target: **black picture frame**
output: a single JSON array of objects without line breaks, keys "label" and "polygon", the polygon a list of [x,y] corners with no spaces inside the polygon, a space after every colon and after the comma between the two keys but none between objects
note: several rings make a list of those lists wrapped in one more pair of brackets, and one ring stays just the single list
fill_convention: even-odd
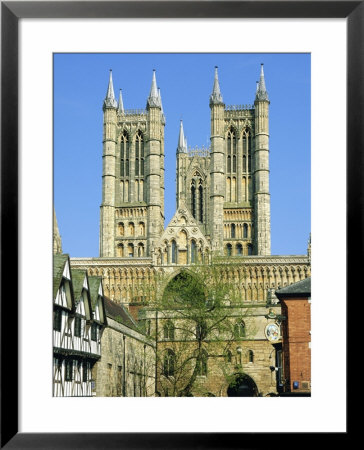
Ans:
[{"label": "black picture frame", "polygon": [[[259,448],[265,446],[270,438],[267,433],[206,433],[56,433],[18,433],[18,427],[18,361],[18,325],[16,321],[18,313],[18,152],[18,21],[23,18],[230,18],[347,18],[347,232],[347,299],[352,293],[360,277],[361,265],[355,261],[363,255],[363,201],[364,195],[362,178],[364,153],[364,1],[236,1],[118,1],[110,2],[92,1],[56,2],[38,1],[1,1],[1,280],[1,448],[16,449],[37,449],[156,448],[160,449],[205,448]],[[297,434],[285,434],[283,440],[280,432],[271,437],[280,447],[297,442]],[[349,438],[349,419],[347,432],[334,434],[337,445]],[[313,438],[304,434],[300,439],[301,445]],[[285,420],[280,416],[273,420]]]}]

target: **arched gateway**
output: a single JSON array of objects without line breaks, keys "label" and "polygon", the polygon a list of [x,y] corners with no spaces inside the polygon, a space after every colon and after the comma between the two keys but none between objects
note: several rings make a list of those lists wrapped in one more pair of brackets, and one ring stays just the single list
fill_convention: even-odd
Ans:
[{"label": "arched gateway", "polygon": [[249,376],[245,374],[237,374],[234,380],[230,384],[227,390],[228,397],[254,397],[258,396],[258,389],[253,379]]}]

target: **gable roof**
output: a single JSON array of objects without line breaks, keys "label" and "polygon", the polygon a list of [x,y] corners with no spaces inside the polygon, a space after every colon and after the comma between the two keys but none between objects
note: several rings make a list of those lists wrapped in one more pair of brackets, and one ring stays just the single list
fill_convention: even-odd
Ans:
[{"label": "gable roof", "polygon": [[65,254],[54,254],[53,257],[53,299],[55,299],[59,288],[60,287],[64,271],[64,270],[67,260],[69,264],[69,255]]},{"label": "gable roof", "polygon": [[[92,310],[94,312],[96,308],[98,300],[99,295],[100,285],[103,294],[102,279],[102,277],[94,276],[89,276],[88,279]],[[106,317],[104,301],[105,297],[102,295],[102,299],[103,299],[100,306],[101,307],[100,316],[102,312],[103,318],[103,322],[106,322]]]},{"label": "gable roof", "polygon": [[170,241],[173,237],[173,239],[177,239],[178,233],[182,229],[186,231],[189,238],[193,238],[197,241],[201,240],[204,244],[204,246],[209,248],[209,244],[201,228],[200,224],[193,216],[182,200],[179,207],[174,214],[166,228],[157,242],[156,247],[160,246],[165,240]]},{"label": "gable roof", "polygon": [[72,278],[72,282],[75,299],[76,304],[78,303],[83,289],[84,281],[86,275],[86,271],[85,270],[75,269],[71,269]]},{"label": "gable roof", "polygon": [[310,297],[311,295],[311,277],[308,277],[308,278],[292,284],[283,288],[276,290],[276,296],[280,299],[287,297]]},{"label": "gable roof", "polygon": [[114,302],[110,299],[104,296],[106,316],[124,325],[129,328],[133,329],[139,332],[141,332],[137,324],[127,309],[122,305]]}]

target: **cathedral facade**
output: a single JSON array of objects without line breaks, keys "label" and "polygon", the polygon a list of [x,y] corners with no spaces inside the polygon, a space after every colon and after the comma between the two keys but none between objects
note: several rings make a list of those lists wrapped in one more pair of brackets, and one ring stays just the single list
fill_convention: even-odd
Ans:
[{"label": "cathedral facade", "polygon": [[125,110],[120,90],[119,101],[115,100],[111,73],[106,97],[104,101],[103,168],[103,191],[100,227],[100,257],[152,257],[159,266],[174,263],[188,264],[201,257],[208,258],[208,254],[223,255],[270,255],[269,139],[269,101],[262,67],[254,104],[226,107],[220,90],[217,66],[210,100],[211,120],[210,148],[188,149],[181,120],[177,151],[177,210],[186,211],[184,221],[193,220],[195,232],[189,235],[182,228],[176,236],[166,235],[164,228],[164,134],[165,120],[160,91],[157,87],[156,76],[154,71],[151,89],[145,110]]},{"label": "cathedral facade", "polygon": [[[246,366],[243,374],[239,363],[239,377],[250,376],[257,391],[262,395],[277,391],[279,383],[284,384],[283,375],[273,376],[271,370],[279,364],[280,336],[273,343],[266,331],[272,322],[280,326],[281,312],[274,290],[310,277],[310,251],[305,255],[271,255],[269,171],[269,101],[262,64],[259,81],[256,86],[254,105],[228,106],[224,104],[216,66],[209,100],[211,121],[210,147],[189,149],[181,120],[176,151],[176,211],[168,225],[164,228],[164,131],[166,123],[160,91],[157,86],[155,70],[145,109],[124,110],[121,90],[117,101],[115,97],[111,70],[106,96],[103,103],[103,148],[102,203],[100,209],[100,256],[96,258],[71,258],[72,267],[85,269],[90,276],[102,276],[105,293],[112,301],[124,305],[136,319],[150,323],[155,314],[147,310],[151,298],[161,297],[168,284],[182,272],[200,265],[219,265],[222,280],[233,285],[240,301],[254,312],[254,336],[238,340],[233,352]],[[220,364],[215,363],[212,377],[206,379],[206,392],[212,395],[227,395],[228,388],[222,376],[218,375]],[[220,352],[219,358],[224,361],[225,356]]]}]

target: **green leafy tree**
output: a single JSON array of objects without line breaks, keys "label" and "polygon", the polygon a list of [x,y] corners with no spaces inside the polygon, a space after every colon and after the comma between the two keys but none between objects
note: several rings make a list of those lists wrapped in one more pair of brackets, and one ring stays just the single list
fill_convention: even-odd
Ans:
[{"label": "green leafy tree", "polygon": [[[154,311],[154,327],[151,327],[151,333],[156,341],[156,354],[157,368],[156,373],[158,394],[164,396],[178,396],[207,395],[197,382],[199,376],[207,375],[208,360],[212,358],[220,361],[222,375],[228,382],[232,375],[225,367],[230,348],[233,342],[246,338],[247,334],[243,319],[249,315],[249,309],[242,305],[238,289],[235,282],[229,281],[225,275],[232,265],[218,264],[196,266],[183,270],[170,281],[160,280],[159,289],[160,295],[156,292],[153,303],[149,308],[150,312]],[[237,363],[234,370],[240,370]]]}]

